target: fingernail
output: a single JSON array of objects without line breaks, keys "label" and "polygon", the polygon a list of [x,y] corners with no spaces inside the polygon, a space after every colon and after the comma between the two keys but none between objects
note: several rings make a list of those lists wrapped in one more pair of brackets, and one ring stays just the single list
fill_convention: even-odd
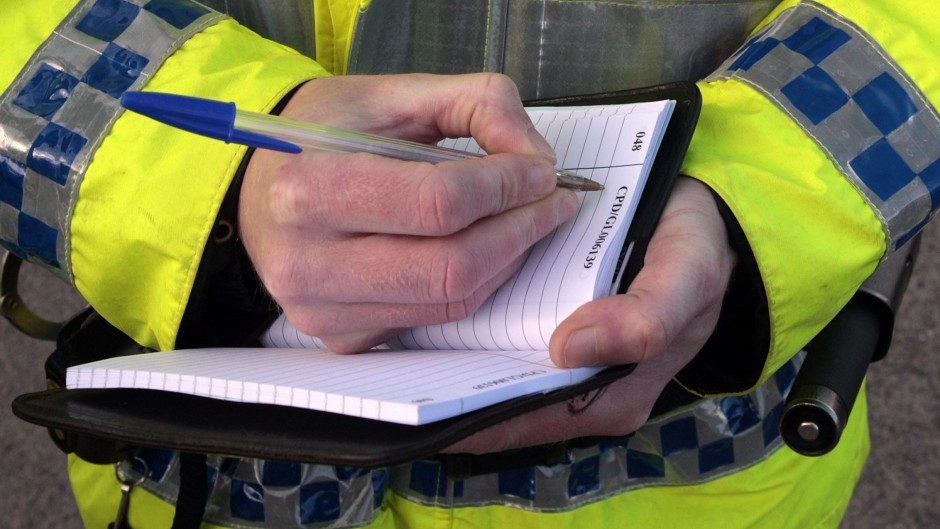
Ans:
[{"label": "fingernail", "polygon": [[572,333],[569,337],[564,348],[565,367],[586,367],[598,365],[598,353],[596,332],[594,328],[585,328]]},{"label": "fingernail", "polygon": [[580,200],[574,191],[567,189],[559,189],[555,192],[563,193],[563,199],[559,208],[559,212],[558,225],[568,220],[574,216],[580,206]]}]

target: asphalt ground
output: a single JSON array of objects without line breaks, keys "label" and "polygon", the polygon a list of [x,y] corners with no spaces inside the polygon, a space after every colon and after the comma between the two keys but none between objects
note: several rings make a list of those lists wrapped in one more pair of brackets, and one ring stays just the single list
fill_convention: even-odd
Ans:
[{"label": "asphalt ground", "polygon": [[[888,358],[870,367],[868,381],[872,435],[872,452],[841,528],[880,529],[937,527],[940,519],[940,384],[940,330],[940,223],[934,222],[925,234],[919,261],[898,317],[894,338]],[[52,344],[24,337],[0,318],[0,436],[0,528],[79,528],[81,523],[65,473],[65,456],[56,449],[44,429],[23,422],[13,416],[9,404],[18,394],[44,389],[43,363]],[[20,293],[37,313],[54,320],[64,319],[84,306],[79,296],[49,274],[30,267],[22,275]]]}]

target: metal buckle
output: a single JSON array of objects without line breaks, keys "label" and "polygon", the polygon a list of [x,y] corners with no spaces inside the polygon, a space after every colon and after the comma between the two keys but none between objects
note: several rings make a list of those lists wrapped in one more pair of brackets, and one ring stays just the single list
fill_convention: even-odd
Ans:
[{"label": "metal buckle", "polygon": [[66,322],[50,322],[33,313],[19,295],[17,287],[19,271],[23,260],[8,251],[0,264],[0,313],[17,329],[25,334],[34,338],[51,341],[55,341]]}]

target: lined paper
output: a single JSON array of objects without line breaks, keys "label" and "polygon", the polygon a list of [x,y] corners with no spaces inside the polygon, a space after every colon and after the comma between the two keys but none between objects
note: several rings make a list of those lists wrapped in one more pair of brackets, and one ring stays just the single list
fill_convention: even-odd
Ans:
[{"label": "lined paper", "polygon": [[375,351],[352,355],[339,355],[325,350],[254,348],[218,348],[170,351],[112,358],[67,369],[68,389],[111,388],[154,389],[241,402],[282,405],[337,413],[403,424],[420,425],[476,410],[517,396],[554,389],[582,381],[597,373],[601,368],[562,369],[555,367],[545,351],[482,352],[478,351]]}]

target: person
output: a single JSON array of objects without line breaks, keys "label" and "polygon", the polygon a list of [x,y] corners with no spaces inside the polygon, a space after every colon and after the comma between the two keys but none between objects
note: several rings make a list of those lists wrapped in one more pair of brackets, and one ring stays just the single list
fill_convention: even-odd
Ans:
[{"label": "person", "polygon": [[[240,341],[275,309],[337,350],[356,351],[380,342],[401,327],[455,319],[471,311],[516,267],[526,248],[574,212],[572,193],[552,188],[553,156],[527,123],[518,101],[639,86],[677,79],[697,80],[704,99],[700,121],[678,183],[630,292],[588,303],[562,324],[552,337],[551,358],[564,367],[638,362],[636,373],[612,385],[576,416],[565,406],[549,407],[476,434],[449,449],[455,453],[487,454],[564,441],[561,462],[511,465],[463,479],[450,479],[438,460],[387,469],[349,469],[212,456],[207,524],[215,526],[565,526],[836,527],[869,448],[863,394],[838,449],[821,458],[802,458],[782,446],[774,420],[799,363],[798,351],[825,325],[886,256],[905,244],[936,212],[940,198],[940,123],[937,116],[936,6],[919,3],[772,0],[713,3],[645,3],[251,2],[210,2],[269,38],[204,5],[186,0],[78,0],[3,6],[9,49],[1,59],[0,239],[5,248],[68,279],[102,315],[141,344],[160,349]],[[254,153],[171,130],[119,110],[120,93],[139,88],[235,101],[239,107],[421,141],[471,134],[491,155],[481,160],[427,166],[362,155]],[[129,520],[133,527],[167,526],[172,516],[178,454],[148,449],[137,455],[148,466],[144,482],[130,493]],[[115,514],[122,491],[113,468],[69,457],[70,474],[86,526],[105,526]]]}]

